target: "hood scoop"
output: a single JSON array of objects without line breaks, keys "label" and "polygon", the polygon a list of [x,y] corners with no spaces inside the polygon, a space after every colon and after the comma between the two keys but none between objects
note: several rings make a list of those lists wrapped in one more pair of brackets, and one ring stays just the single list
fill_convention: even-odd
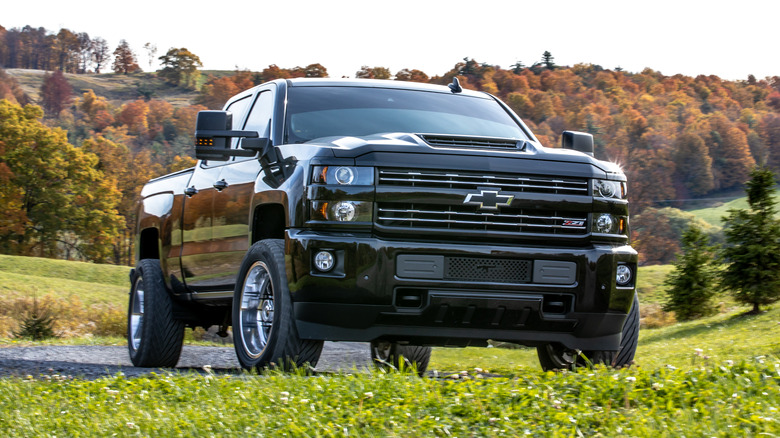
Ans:
[{"label": "hood scoop", "polygon": [[509,151],[526,151],[528,143],[523,140],[500,138],[463,136],[441,135],[421,134],[420,137],[431,146],[436,147],[465,148],[472,148],[487,149]]}]

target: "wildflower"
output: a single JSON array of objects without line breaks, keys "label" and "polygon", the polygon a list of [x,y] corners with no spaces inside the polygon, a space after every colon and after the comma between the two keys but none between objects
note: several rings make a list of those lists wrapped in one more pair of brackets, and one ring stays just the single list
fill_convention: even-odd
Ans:
[{"label": "wildflower", "polygon": [[626,377],[626,381],[633,382],[637,381],[636,380],[636,377],[632,376],[628,376],[630,377]]},{"label": "wildflower", "polygon": [[374,396],[373,392],[366,392],[362,395],[365,395],[363,396],[369,399],[374,397]]}]

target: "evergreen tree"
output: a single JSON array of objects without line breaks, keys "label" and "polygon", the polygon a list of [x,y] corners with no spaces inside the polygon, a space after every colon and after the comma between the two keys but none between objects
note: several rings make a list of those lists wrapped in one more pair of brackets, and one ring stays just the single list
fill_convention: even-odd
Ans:
[{"label": "evergreen tree", "polygon": [[709,244],[709,237],[698,226],[692,225],[683,233],[681,245],[683,254],[678,254],[677,260],[674,264],[674,269],[667,277],[664,283],[668,286],[667,295],[667,301],[663,306],[664,311],[674,311],[678,320],[690,320],[713,314],[715,310],[711,300],[715,292],[715,268],[713,264],[714,254],[713,248]]},{"label": "evergreen tree", "polygon": [[545,51],[542,56],[542,63],[547,69],[552,70],[556,68],[556,66],[554,63],[554,58],[549,51]]},{"label": "evergreen tree", "polygon": [[721,250],[721,257],[726,265],[721,274],[721,285],[730,292],[738,302],[753,305],[752,313],[759,313],[759,305],[765,305],[780,300],[780,221],[776,217],[775,201],[773,197],[775,181],[774,176],[769,168],[761,167],[752,170],[750,179],[747,184],[746,191],[750,210],[731,209],[728,216],[724,218],[725,227],[724,231],[727,245]]}]

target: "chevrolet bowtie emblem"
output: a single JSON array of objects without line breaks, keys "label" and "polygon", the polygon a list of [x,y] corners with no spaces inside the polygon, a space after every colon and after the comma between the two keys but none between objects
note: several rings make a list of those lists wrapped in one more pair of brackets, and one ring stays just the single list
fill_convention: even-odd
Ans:
[{"label": "chevrolet bowtie emblem", "polygon": [[478,205],[478,209],[483,210],[498,210],[499,207],[505,207],[510,205],[514,197],[513,195],[503,195],[499,194],[499,191],[485,190],[481,190],[479,194],[471,193],[467,195],[463,203],[469,205]]}]

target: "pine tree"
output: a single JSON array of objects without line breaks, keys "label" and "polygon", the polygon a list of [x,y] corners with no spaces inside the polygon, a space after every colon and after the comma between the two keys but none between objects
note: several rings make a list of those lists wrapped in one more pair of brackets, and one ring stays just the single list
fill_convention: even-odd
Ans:
[{"label": "pine tree", "polygon": [[556,68],[557,67],[554,63],[554,58],[549,51],[545,51],[542,56],[542,65],[543,63],[546,69],[552,70]]},{"label": "pine tree", "polygon": [[668,286],[667,295],[667,300],[663,307],[664,311],[674,311],[678,320],[682,321],[695,319],[715,313],[715,309],[711,301],[715,291],[715,268],[713,264],[714,254],[713,248],[709,244],[709,236],[696,226],[692,224],[683,234],[681,243],[682,251],[674,265],[674,269],[667,277],[664,283]]},{"label": "pine tree", "polygon": [[751,170],[751,178],[747,184],[746,191],[750,210],[731,209],[728,216],[724,218],[725,227],[724,231],[727,245],[721,250],[721,257],[726,266],[721,275],[721,285],[730,292],[738,302],[754,306],[751,313],[759,313],[761,306],[780,300],[780,221],[776,217],[775,201],[773,197],[775,181],[774,174],[767,168],[761,167]]}]

